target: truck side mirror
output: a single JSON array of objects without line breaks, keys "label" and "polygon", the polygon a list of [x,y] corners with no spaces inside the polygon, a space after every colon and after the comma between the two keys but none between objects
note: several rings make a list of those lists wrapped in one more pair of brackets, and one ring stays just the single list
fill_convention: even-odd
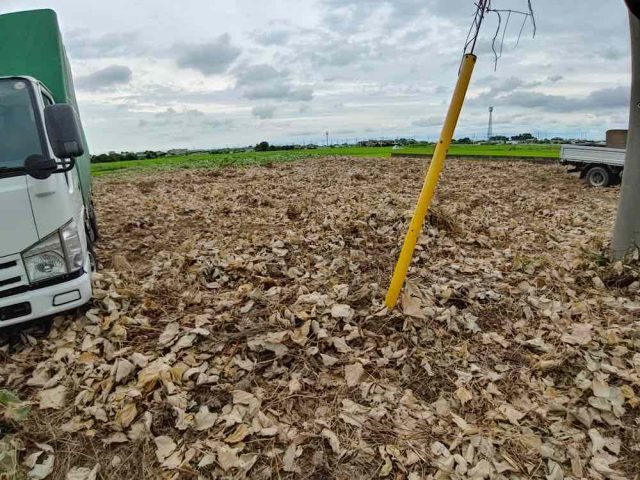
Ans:
[{"label": "truck side mirror", "polygon": [[85,150],[78,117],[73,107],[68,104],[55,104],[46,106],[44,110],[44,114],[47,132],[53,151],[56,157],[62,159],[70,159],[83,155]]},{"label": "truck side mirror", "polygon": [[43,180],[48,178],[57,171],[58,167],[57,162],[53,159],[48,159],[39,154],[30,155],[25,161],[24,166],[27,173],[32,177],[39,180]]}]

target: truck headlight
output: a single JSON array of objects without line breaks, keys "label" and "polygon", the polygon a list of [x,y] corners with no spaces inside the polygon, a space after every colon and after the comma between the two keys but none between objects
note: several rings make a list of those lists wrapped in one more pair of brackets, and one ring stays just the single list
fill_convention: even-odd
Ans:
[{"label": "truck headlight", "polygon": [[42,281],[77,271],[83,267],[83,253],[82,246],[75,221],[72,220],[61,228],[27,250],[22,255],[27,274],[31,283]]},{"label": "truck headlight", "polygon": [[65,249],[66,255],[67,265],[70,273],[81,269],[84,265],[84,254],[81,241],[75,221],[72,220],[61,228],[60,231],[63,247]]}]

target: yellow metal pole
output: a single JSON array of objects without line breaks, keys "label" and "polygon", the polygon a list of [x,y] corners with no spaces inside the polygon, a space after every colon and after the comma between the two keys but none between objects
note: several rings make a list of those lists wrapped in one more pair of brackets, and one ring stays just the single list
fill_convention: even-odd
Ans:
[{"label": "yellow metal pole", "polygon": [[439,142],[436,146],[414,214],[412,219],[387,293],[385,302],[388,309],[394,308],[404,284],[409,267],[412,260],[414,250],[438,182],[455,129],[460,115],[477,57],[472,54],[468,54],[464,57],[451,103],[443,127]]}]

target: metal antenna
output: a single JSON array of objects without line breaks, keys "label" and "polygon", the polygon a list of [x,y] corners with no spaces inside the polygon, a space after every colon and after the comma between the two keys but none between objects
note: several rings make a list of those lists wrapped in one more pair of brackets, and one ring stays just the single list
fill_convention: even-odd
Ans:
[{"label": "metal antenna", "polygon": [[463,54],[474,54],[475,49],[482,24],[486,14],[490,5],[490,0],[478,0],[476,4],[476,12],[471,26],[468,33],[464,48]]},{"label": "metal antenna", "polygon": [[[476,46],[480,31],[481,25],[488,14],[493,13],[497,16],[498,24],[492,42],[492,48],[495,59],[495,68],[497,71],[497,64],[502,55],[506,33],[510,21],[512,16],[518,15],[523,17],[523,22],[518,35],[516,46],[518,46],[523,32],[527,22],[531,22],[533,30],[533,38],[536,35],[537,27],[531,0],[527,0],[527,11],[497,8],[493,7],[495,0],[478,0],[475,4],[476,8],[476,12],[465,42],[464,54],[473,54]],[[506,14],[506,20],[503,26],[503,14]]]}]

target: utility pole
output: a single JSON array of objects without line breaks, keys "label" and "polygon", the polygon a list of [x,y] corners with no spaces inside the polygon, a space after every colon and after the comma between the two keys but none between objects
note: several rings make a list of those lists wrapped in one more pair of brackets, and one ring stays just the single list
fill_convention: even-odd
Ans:
[{"label": "utility pole", "polygon": [[493,136],[493,115],[494,107],[490,105],[489,110],[489,120],[487,134],[487,141],[490,141]]},{"label": "utility pole", "polygon": [[612,257],[617,260],[621,259],[634,248],[640,246],[640,23],[637,0],[628,0],[628,4],[632,12],[629,16],[630,20],[630,27],[632,66],[631,98],[629,128],[620,203],[617,216],[612,243]]}]

